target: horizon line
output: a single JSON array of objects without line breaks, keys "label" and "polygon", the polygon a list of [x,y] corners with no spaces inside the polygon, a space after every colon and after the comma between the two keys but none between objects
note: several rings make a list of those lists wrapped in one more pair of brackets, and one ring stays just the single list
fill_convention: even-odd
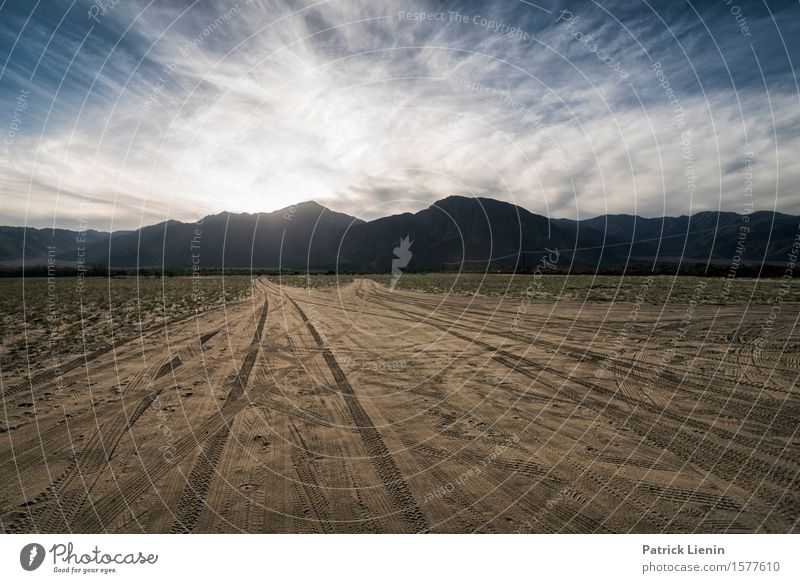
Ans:
[{"label": "horizon line", "polygon": [[328,211],[344,215],[365,223],[406,214],[416,214],[432,208],[438,204],[450,198],[483,199],[510,205],[526,211],[534,215],[542,217],[549,221],[556,220],[566,220],[581,222],[603,217],[624,216],[646,220],[690,218],[706,213],[725,213],[739,216],[750,215],[758,213],[766,213],[800,218],[800,216],[780,211],[776,209],[754,209],[747,213],[720,209],[714,210],[702,210],[690,214],[646,216],[621,212],[610,212],[577,219],[573,217],[557,217],[536,213],[518,204],[486,196],[449,195],[432,203],[427,207],[418,211],[405,211],[384,215],[367,220],[334,209],[311,199],[302,201],[271,211],[259,211],[255,212],[223,210],[218,212],[208,214],[194,220],[175,218],[167,218],[155,223],[143,224],[134,228],[124,228],[113,230],[103,230],[95,228],[81,228],[80,222],[76,228],[50,225],[43,226],[8,224],[0,225],[0,228],[18,228],[44,230],[90,231],[105,233],[130,232],[171,222],[177,222],[183,224],[199,224],[207,218],[226,214],[233,215],[270,215],[289,211],[294,208],[310,204],[314,204]]}]

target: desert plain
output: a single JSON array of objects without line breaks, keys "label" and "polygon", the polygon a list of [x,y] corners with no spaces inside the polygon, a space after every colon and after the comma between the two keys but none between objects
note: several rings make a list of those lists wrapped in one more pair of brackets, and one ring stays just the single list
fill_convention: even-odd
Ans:
[{"label": "desert plain", "polygon": [[[27,324],[3,341],[0,418],[0,528],[5,533],[59,532],[166,533],[778,533],[797,532],[800,515],[800,401],[797,390],[800,360],[797,301],[775,302],[778,286],[739,282],[727,301],[710,301],[715,282],[683,279],[681,295],[667,289],[672,278],[640,278],[621,291],[616,282],[594,285],[595,296],[530,286],[530,277],[517,276],[513,294],[503,288],[459,287],[459,280],[410,275],[393,290],[387,278],[318,276],[310,286],[305,278],[257,277],[236,279],[233,294],[218,294],[200,311],[185,302],[142,304],[140,293],[132,305],[85,303],[71,322]],[[5,306],[5,329],[30,317]]]}]

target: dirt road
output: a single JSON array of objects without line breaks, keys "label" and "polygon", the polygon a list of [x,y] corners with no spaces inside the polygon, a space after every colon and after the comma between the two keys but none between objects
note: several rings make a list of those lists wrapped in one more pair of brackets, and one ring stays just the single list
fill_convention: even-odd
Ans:
[{"label": "dirt road", "polygon": [[[7,432],[0,434],[0,530],[7,532],[580,532],[791,532],[799,530],[800,408],[796,384],[800,370],[799,341],[793,325],[775,330],[763,346],[756,342],[769,308],[635,306],[630,303],[535,302],[524,308],[518,301],[394,291],[365,279],[337,289],[317,292],[256,281],[252,299],[146,332],[135,341],[81,357],[63,371],[63,394],[54,387],[52,372],[1,389]],[[800,307],[786,305],[780,321],[796,322]]]}]

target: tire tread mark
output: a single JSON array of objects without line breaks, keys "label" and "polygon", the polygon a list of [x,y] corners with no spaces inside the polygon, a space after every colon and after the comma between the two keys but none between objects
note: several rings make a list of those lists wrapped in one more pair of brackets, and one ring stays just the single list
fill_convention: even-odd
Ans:
[{"label": "tire tread mark", "polygon": [[189,533],[193,530],[205,505],[205,501],[211,486],[218,463],[230,432],[230,425],[226,424],[211,437],[204,445],[197,461],[187,479],[187,483],[179,500],[171,532],[172,534]]},{"label": "tire tread mark", "polygon": [[357,396],[330,349],[326,347],[313,324],[295,301],[291,300],[319,347],[323,349],[323,356],[347,405],[356,426],[361,442],[376,472],[388,491],[391,499],[409,525],[417,532],[426,532],[429,527],[423,511],[419,508],[390,452],[386,446],[380,433],[375,427],[371,419],[361,404]]},{"label": "tire tread mark", "polygon": [[[187,479],[187,483],[179,500],[174,523],[171,532],[175,534],[192,532],[206,503],[206,499],[217,471],[217,467],[235,419],[235,417],[223,425],[203,446],[200,454]],[[248,353],[236,376],[232,390],[228,394],[225,405],[237,400],[244,394],[256,359],[259,353],[263,327],[265,323],[269,307],[268,298],[265,298],[264,303]]]}]

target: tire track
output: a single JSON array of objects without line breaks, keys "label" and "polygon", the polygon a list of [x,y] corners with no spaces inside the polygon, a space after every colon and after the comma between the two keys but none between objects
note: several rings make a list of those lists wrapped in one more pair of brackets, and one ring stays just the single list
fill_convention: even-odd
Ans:
[{"label": "tire track", "polygon": [[323,356],[347,405],[357,429],[362,445],[379,477],[388,491],[392,501],[410,527],[416,532],[428,531],[428,525],[424,514],[417,504],[391,454],[385,444],[382,437],[362,405],[330,349],[325,346],[320,335],[305,313],[291,297],[290,300],[300,315],[319,348],[323,349]]},{"label": "tire track", "polygon": [[[187,478],[187,482],[178,504],[174,523],[171,532],[175,534],[182,533],[191,533],[195,527],[206,502],[214,477],[217,473],[217,466],[235,420],[235,415],[229,423],[225,423],[204,445],[199,456]],[[245,359],[238,372],[223,408],[227,408],[229,404],[238,400],[245,392],[257,357],[260,352],[262,334],[269,308],[269,299],[265,297],[259,320]]]},{"label": "tire track", "polygon": [[[793,486],[796,472],[779,458],[770,463],[752,456],[766,447],[761,443],[761,449],[755,450],[757,440],[677,414],[646,402],[641,402],[563,371],[511,353],[485,342],[456,332],[450,323],[438,323],[429,318],[427,324],[464,341],[490,351],[493,359],[508,368],[548,387],[577,404],[607,418],[619,429],[633,432],[657,447],[670,452],[688,463],[693,463],[726,483],[740,487],[747,486],[752,494],[755,484],[744,480],[752,476],[766,476],[769,481],[760,486],[758,496],[769,505],[772,512],[784,520],[790,521],[792,502],[778,495]],[[542,377],[542,373],[552,374],[560,379],[586,388],[590,392],[583,394],[565,385],[549,385]],[[701,436],[708,434],[720,438],[726,443],[724,447]],[[414,317],[419,315],[393,306],[392,310]],[[743,463],[749,468],[747,472],[742,470]],[[653,414],[661,423],[654,423]],[[627,410],[622,404],[631,405]]]},{"label": "tire track", "polygon": [[205,505],[205,501],[216,473],[216,469],[230,433],[230,425],[225,425],[205,443],[197,461],[187,479],[187,484],[178,503],[174,523],[171,530],[172,534],[191,533],[195,526]]},{"label": "tire track", "polygon": [[319,528],[325,533],[334,532],[334,524],[331,519],[331,509],[313,470],[308,455],[309,450],[300,432],[292,421],[289,422],[292,432],[300,445],[294,443],[290,444],[292,464],[297,474],[300,485],[305,495],[303,505],[306,512],[311,511],[316,515]]},{"label": "tire track", "polygon": [[[778,456],[783,448],[779,446],[772,446],[758,437],[750,437],[739,431],[732,431],[715,426],[710,426],[700,421],[676,413],[647,401],[642,401],[579,378],[575,375],[533,360],[529,357],[520,357],[483,341],[459,333],[452,329],[453,324],[429,317],[427,324],[464,341],[481,347],[491,352],[494,359],[514,371],[544,384],[540,372],[550,373],[564,380],[578,384],[592,391],[592,395],[606,395],[609,401],[603,403],[603,407],[607,409],[613,401],[619,401],[657,416],[662,421],[667,420],[677,425],[679,429],[706,432],[754,451],[758,444],[758,451]],[[776,412],[750,400],[749,404],[752,408],[748,420],[761,421],[774,429],[776,425],[783,431],[793,433],[796,424],[792,425],[793,414],[796,412],[791,408],[783,407]],[[708,393],[707,387],[702,394],[703,401],[718,403],[722,409],[724,403],[722,397],[716,398]],[[392,306],[394,310],[412,317],[417,314]],[[599,356],[584,355],[583,359],[596,361]],[[578,404],[586,406],[586,399],[581,398]],[[735,411],[735,403],[726,405]],[[568,389],[556,389],[563,394]],[[538,372],[532,373],[525,369],[529,368]],[[741,406],[747,404],[743,398]],[[495,333],[483,329],[482,332]],[[508,337],[502,333],[497,336]],[[651,370],[648,377],[653,375]]]},{"label": "tire track", "polygon": [[[103,356],[134,341],[139,340],[153,333],[182,322],[199,314],[192,313],[159,323],[142,330],[137,336],[114,342],[74,359],[55,368],[37,373],[27,380],[10,387],[0,394],[0,399],[4,399],[26,389],[32,390],[36,386],[55,379]],[[207,334],[205,339],[201,338],[201,344],[215,335],[219,330]]]},{"label": "tire track", "polygon": [[[102,430],[97,430],[83,449],[63,475],[47,490],[47,494],[39,501],[44,502],[55,496],[60,511],[51,513],[44,525],[44,530],[50,532],[58,530],[61,518],[69,526],[74,518],[86,509],[87,504],[91,504],[91,495],[102,475],[102,471],[110,462],[120,442],[163,391],[163,387],[150,389],[127,419],[125,413],[113,417],[104,426]],[[148,386],[180,367],[184,362],[180,355],[176,356],[160,366],[153,376]],[[199,339],[202,351],[202,343],[213,337],[215,333]],[[91,484],[87,486],[85,477],[94,476]],[[140,382],[149,375],[143,375],[137,378]],[[74,483],[80,478],[80,484]]]},{"label": "tire track", "polygon": [[[278,382],[291,375],[294,371],[290,369],[273,375],[273,383],[266,385],[252,387],[248,393],[250,400],[241,399],[225,403],[220,412],[205,419],[190,433],[175,442],[174,455],[170,461],[162,458],[144,468],[133,477],[121,484],[120,489],[124,496],[113,493],[104,495],[94,504],[98,515],[112,517],[116,516],[125,511],[131,503],[143,496],[150,490],[155,482],[173,470],[178,462],[197,450],[199,444],[203,444],[224,426],[232,423],[237,414],[246,408],[250,402],[275,389]],[[98,532],[102,525],[96,516],[89,516],[83,526],[83,532]],[[309,362],[318,356],[315,353],[300,362]]]}]

